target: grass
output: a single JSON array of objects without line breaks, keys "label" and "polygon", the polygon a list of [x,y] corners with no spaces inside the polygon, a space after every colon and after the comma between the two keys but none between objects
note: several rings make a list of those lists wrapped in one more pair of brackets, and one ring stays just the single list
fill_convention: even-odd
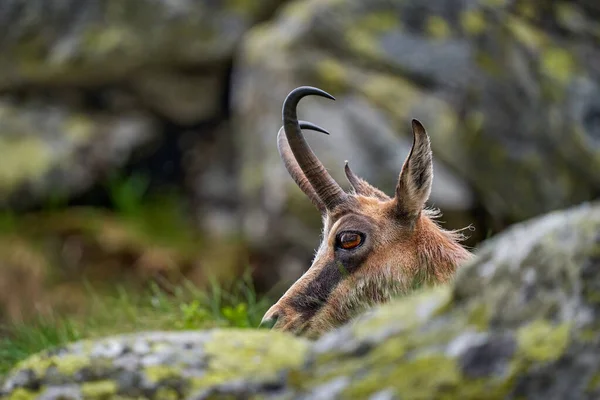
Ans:
[{"label": "grass", "polygon": [[0,376],[7,373],[15,364],[31,355],[40,351],[62,346],[70,342],[88,338],[139,331],[164,330],[190,330],[223,327],[257,328],[269,304],[266,298],[258,298],[248,273],[227,287],[212,281],[208,289],[203,291],[187,282],[165,290],[154,284],[144,293],[137,295],[131,295],[123,288],[119,288],[114,295],[100,297],[93,289],[89,289],[90,296],[94,296],[90,312],[84,317],[62,316],[58,315],[39,317],[34,321],[1,327],[0,336]]},{"label": "grass", "polygon": [[[151,285],[145,290],[132,290],[122,286],[109,290],[96,288],[86,285],[86,293],[90,300],[84,315],[45,315],[23,322],[0,325],[0,382],[5,374],[20,361],[38,352],[62,346],[73,341],[129,332],[160,330],[190,330],[223,327],[257,328],[269,304],[267,298],[257,298],[249,273],[229,284],[218,283],[213,278],[206,289],[201,289],[186,281],[176,286],[161,281]],[[125,176],[115,173],[105,184],[116,218],[141,241],[149,246],[164,246],[176,248],[180,254],[195,253],[200,245],[200,239],[187,218],[180,196],[176,193],[162,191],[160,195],[149,195],[149,178],[139,174]],[[0,212],[0,235],[28,234],[27,228],[23,233],[23,217],[10,211]],[[64,198],[56,195],[41,210],[62,219],[60,212],[68,209]],[[90,207],[88,220],[92,230],[96,223],[104,224],[103,213],[95,219],[94,209]],[[32,226],[39,229],[39,219]]]}]

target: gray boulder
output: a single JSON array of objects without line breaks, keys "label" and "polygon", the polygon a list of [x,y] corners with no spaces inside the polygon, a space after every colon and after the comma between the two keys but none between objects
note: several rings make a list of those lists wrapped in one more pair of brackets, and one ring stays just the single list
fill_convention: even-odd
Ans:
[{"label": "gray boulder", "polygon": [[[0,204],[40,204],[57,195],[68,198],[81,193],[94,184],[104,172],[124,166],[133,151],[159,135],[157,123],[149,113],[176,124],[191,124],[223,117],[223,105],[227,90],[227,71],[237,45],[246,31],[259,21],[270,16],[283,0],[211,2],[180,0],[84,1],[33,1],[23,2],[4,1],[0,6],[0,145],[4,160],[0,168]],[[126,99],[126,104],[105,104],[106,91]],[[81,106],[92,97],[92,105]]]},{"label": "gray boulder", "polygon": [[321,399],[325,398],[420,399],[594,399],[600,395],[600,202],[546,215],[516,226],[488,241],[481,247],[475,260],[461,268],[453,284],[426,289],[407,297],[373,309],[340,329],[331,332],[313,342],[276,332],[251,330],[216,330],[201,332],[166,332],[144,333],[81,342],[34,356],[18,365],[6,379],[1,393],[8,399],[37,397],[48,399],[150,398],[229,399],[234,398]]},{"label": "gray boulder", "polygon": [[149,67],[162,67],[179,68],[220,63],[231,58],[235,47],[246,30],[258,21],[268,16],[283,0],[210,2],[183,0],[135,0],[126,2],[97,0],[82,2],[76,0],[56,1],[35,0],[24,2],[4,2],[1,7],[0,22],[2,29],[0,48],[0,90],[24,85],[96,85],[126,78]]},{"label": "gray boulder", "polygon": [[119,113],[104,111],[92,111],[85,108],[77,95],[55,96],[51,103],[43,97],[28,97],[24,99],[15,96],[5,95],[0,98],[0,148],[2,155],[2,163],[0,167],[0,204],[17,208],[37,204],[41,200],[57,196],[67,197],[81,193],[90,187],[101,177],[126,163],[134,150],[158,139],[158,128],[154,119],[148,113],[114,104],[121,108]]}]

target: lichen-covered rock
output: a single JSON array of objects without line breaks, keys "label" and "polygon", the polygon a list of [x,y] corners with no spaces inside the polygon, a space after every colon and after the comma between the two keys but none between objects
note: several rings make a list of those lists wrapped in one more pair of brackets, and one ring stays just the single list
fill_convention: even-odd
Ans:
[{"label": "lichen-covered rock", "polygon": [[230,58],[234,48],[244,32],[257,21],[269,15],[282,0],[249,1],[245,0],[231,0],[220,2],[211,2],[180,0],[162,0],[158,1],[138,0],[123,2],[119,0],[93,0],[82,2],[76,0],[58,1],[34,0],[35,1],[5,3],[0,14],[0,24],[2,28],[0,48],[0,88],[4,89],[29,84],[59,84],[94,85],[123,78],[145,66],[181,67],[219,63]]},{"label": "lichen-covered rock", "polygon": [[[155,122],[146,115],[130,112],[126,106],[109,107],[103,102],[106,89],[129,95],[138,109],[151,112],[174,125],[191,125],[224,118],[228,86],[228,73],[234,51],[243,34],[257,22],[270,16],[284,0],[203,2],[183,0],[137,0],[122,2],[118,0],[62,1],[33,0],[25,2],[5,2],[0,7],[0,90],[3,96],[0,100],[0,149],[4,155],[0,173],[0,205],[4,205],[6,197],[18,191],[19,195],[14,204],[27,206],[30,199],[42,204],[54,195],[69,198],[89,188],[107,168],[122,166],[132,149],[136,149],[157,133]],[[62,100],[65,91],[72,97],[86,97],[88,109]],[[28,101],[12,101],[5,96],[21,97],[26,89]]]},{"label": "lichen-covered rock", "polygon": [[[329,91],[338,101],[310,97],[299,104],[299,117],[329,129],[331,137],[307,131],[308,140],[339,183],[345,183],[342,160],[348,159],[356,172],[390,193],[410,141],[409,118],[421,119],[431,137],[435,166],[432,203],[446,211],[472,207],[472,197],[499,221],[518,221],[597,197],[600,190],[600,153],[600,100],[599,73],[594,61],[600,54],[592,42],[599,39],[600,26],[588,1],[460,1],[318,0],[294,2],[285,7],[273,22],[253,29],[245,40],[234,76],[238,89],[233,98],[242,141],[244,197],[251,206],[248,236],[268,238],[269,245],[286,240],[288,247],[302,242],[306,228],[303,209],[292,213],[301,194],[284,170],[275,147],[275,136],[281,124],[281,103],[294,86],[311,85]],[[301,218],[278,222],[284,212]]]},{"label": "lichen-covered rock", "polygon": [[452,285],[428,289],[375,309],[312,343],[277,332],[246,330],[225,330],[178,333],[153,333],[107,338],[99,341],[77,343],[65,348],[34,356],[17,366],[5,381],[2,393],[6,399],[28,399],[38,394],[48,399],[155,398],[224,399],[274,398],[279,399],[449,399],[597,399],[600,395],[600,202],[550,214],[514,227],[483,245],[474,261],[461,269]]},{"label": "lichen-covered rock", "polygon": [[62,98],[57,96],[52,101],[42,97],[21,99],[17,96],[6,95],[0,98],[0,152],[2,156],[2,164],[0,168],[0,204],[12,206],[16,208],[30,205],[53,196],[67,197],[81,193],[95,183],[98,178],[125,164],[133,150],[159,137],[155,119],[146,114],[132,109],[123,108],[118,114],[108,111],[89,111],[83,105],[83,101],[66,95]]},{"label": "lichen-covered rock", "polygon": [[174,399],[183,398],[205,388],[237,380],[260,383],[262,388],[268,389],[269,382],[278,383],[284,370],[301,367],[308,343],[286,335],[262,331],[235,330],[225,331],[215,331],[170,333],[158,332],[114,337],[92,342],[80,342],[69,347],[34,357],[22,363],[17,372],[4,384],[4,393],[9,399],[33,398],[38,394],[47,399],[106,399],[110,398],[163,399]]},{"label": "lichen-covered rock", "polygon": [[395,392],[400,398],[429,399],[455,398],[466,399],[563,399],[591,399],[599,397],[600,348],[600,203],[583,205],[565,212],[557,212],[517,226],[489,241],[481,248],[474,262],[460,270],[452,287],[441,287],[380,308],[316,342],[311,358],[311,387],[317,382],[327,383],[342,376],[348,381],[340,390],[341,398],[366,398],[379,392]]}]

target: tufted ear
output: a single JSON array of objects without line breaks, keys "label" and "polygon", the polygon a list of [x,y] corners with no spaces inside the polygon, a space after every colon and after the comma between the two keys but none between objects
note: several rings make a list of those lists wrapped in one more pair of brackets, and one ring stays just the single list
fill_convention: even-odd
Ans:
[{"label": "tufted ear", "polygon": [[419,216],[427,201],[431,192],[433,175],[432,156],[429,138],[423,125],[417,120],[412,119],[413,143],[411,150],[403,165],[399,178],[395,194],[395,209],[399,218],[414,220]]}]

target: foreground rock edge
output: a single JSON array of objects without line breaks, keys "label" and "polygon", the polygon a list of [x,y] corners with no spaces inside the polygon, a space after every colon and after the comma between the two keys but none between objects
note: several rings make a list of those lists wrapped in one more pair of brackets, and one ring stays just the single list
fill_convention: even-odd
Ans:
[{"label": "foreground rock edge", "polygon": [[6,380],[2,394],[8,399],[29,398],[43,392],[46,398],[104,398],[115,395],[140,398],[218,398],[222,396],[296,398],[364,398],[376,394],[406,398],[513,398],[518,397],[591,399],[600,396],[600,267],[600,205],[598,201],[551,214],[515,226],[482,246],[475,261],[462,269],[453,285],[429,289],[376,309],[313,343],[281,333],[257,330],[220,330],[173,333],[164,332],[144,333],[80,342],[59,350],[36,355],[18,365]]}]

